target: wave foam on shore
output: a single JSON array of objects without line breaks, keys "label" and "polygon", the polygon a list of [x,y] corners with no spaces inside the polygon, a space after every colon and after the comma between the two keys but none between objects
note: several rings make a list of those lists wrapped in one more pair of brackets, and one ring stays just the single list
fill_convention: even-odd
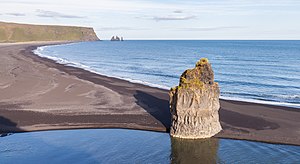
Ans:
[{"label": "wave foam on shore", "polygon": [[[132,83],[140,84],[144,85],[161,89],[168,90],[172,87],[171,86],[167,86],[156,84],[141,80],[133,79],[125,77],[115,76],[109,75],[106,73],[100,72],[94,69],[89,66],[79,63],[80,62],[71,61],[67,59],[56,57],[44,54],[43,53],[44,49],[48,47],[58,46],[62,46],[60,45],[51,45],[49,46],[43,46],[36,48],[38,49],[33,50],[33,53],[41,57],[42,57],[53,60],[58,63],[61,64],[74,67],[80,68],[90,72],[98,74],[104,76],[111,77],[119,79],[128,81]],[[300,108],[300,103],[298,104],[294,103],[282,102],[263,100],[245,98],[239,97],[227,96],[223,96],[221,90],[221,94],[220,99],[229,100],[239,101],[244,102],[249,102],[253,103],[270,105],[281,106]],[[291,95],[293,96],[287,95],[278,95],[280,98],[280,96],[284,96],[290,98],[297,98],[300,96],[298,95]],[[66,43],[68,44],[64,44],[64,45],[77,44],[75,43]]]}]

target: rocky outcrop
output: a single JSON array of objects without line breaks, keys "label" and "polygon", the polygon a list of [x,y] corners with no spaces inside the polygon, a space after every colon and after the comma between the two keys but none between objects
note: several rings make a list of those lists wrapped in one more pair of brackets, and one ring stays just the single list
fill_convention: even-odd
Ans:
[{"label": "rocky outcrop", "polygon": [[0,42],[18,42],[41,41],[94,41],[99,40],[99,39],[93,29],[94,28],[86,27],[66,26],[44,25],[38,25],[24,24],[12,23],[0,22]]},{"label": "rocky outcrop", "polygon": [[170,108],[172,116],[172,125],[170,131],[170,135],[174,137],[195,139],[200,138],[208,138],[213,136],[222,130],[219,120],[219,116],[218,111],[220,107],[219,100],[219,96],[220,92],[219,88],[218,83],[214,82],[214,74],[210,63],[207,58],[203,58],[197,62],[195,68],[186,70],[181,76],[179,86],[174,87],[170,91]]},{"label": "rocky outcrop", "polygon": [[123,37],[120,38],[119,36],[112,36],[111,41],[123,41]]}]

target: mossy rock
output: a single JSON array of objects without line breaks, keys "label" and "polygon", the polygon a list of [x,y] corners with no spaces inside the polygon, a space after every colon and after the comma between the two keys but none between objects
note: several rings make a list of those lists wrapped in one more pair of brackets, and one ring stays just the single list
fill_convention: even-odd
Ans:
[{"label": "mossy rock", "polygon": [[196,63],[195,68],[187,70],[181,75],[179,85],[170,89],[170,110],[172,117],[172,124],[170,130],[170,135],[174,137],[191,139],[206,138],[211,137],[220,132],[222,128],[220,124],[219,119],[218,111],[220,107],[219,98],[220,92],[218,84],[214,82],[214,74],[210,63],[207,58],[202,58]]},{"label": "mossy rock", "polygon": [[196,67],[195,68],[186,70],[181,76],[179,86],[183,88],[199,89],[203,89],[204,84],[213,84],[214,82],[214,76],[212,68],[207,58],[202,58],[196,63]]}]

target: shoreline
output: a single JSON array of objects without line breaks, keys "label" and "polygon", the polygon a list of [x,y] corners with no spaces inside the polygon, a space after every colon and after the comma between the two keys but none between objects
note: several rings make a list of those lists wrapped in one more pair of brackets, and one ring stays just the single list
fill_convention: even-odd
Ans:
[{"label": "shoreline", "polygon": [[[170,87],[163,85],[148,82],[140,80],[134,79],[126,78],[115,76],[111,76],[107,74],[99,72],[98,71],[91,68],[87,65],[77,63],[77,62],[72,61],[57,57],[53,57],[57,59],[52,59],[52,56],[45,55],[39,52],[38,53],[39,48],[49,47],[50,46],[54,46],[52,45],[43,45],[45,46],[40,46],[33,50],[33,53],[39,57],[52,60],[59,64],[65,65],[77,68],[82,69],[86,71],[94,73],[101,76],[105,76],[109,78],[114,78],[130,82],[131,83],[137,84],[141,84],[146,86],[160,89],[164,90],[169,91]],[[248,98],[232,97],[230,97],[220,96],[220,100],[225,100],[241,102],[245,102],[257,104],[268,105],[278,106],[285,107],[296,108],[300,110],[300,104],[298,104],[290,102],[282,102],[260,99],[262,100]],[[55,46],[68,45],[73,43],[75,44],[81,42],[72,42],[68,43],[58,44],[54,45]],[[34,51],[38,50],[35,53]],[[66,62],[67,64],[63,63]]]},{"label": "shoreline", "polygon": [[[133,83],[120,79],[97,74],[80,68],[59,64],[52,60],[33,54],[32,50],[40,46],[52,45],[57,43],[27,43],[19,44],[7,45],[3,48],[0,43],[0,51],[7,60],[13,62],[5,64],[12,64],[21,63],[18,69],[24,68],[26,75],[32,75],[32,70],[37,70],[40,72],[31,77],[40,76],[36,79],[29,79],[31,81],[38,80],[37,84],[33,88],[38,86],[39,90],[34,91],[30,96],[23,96],[14,98],[13,92],[10,96],[1,96],[0,101],[0,132],[18,132],[67,129],[98,128],[121,128],[167,132],[170,125],[170,117],[168,101],[168,90],[155,88],[141,84]],[[300,145],[300,123],[296,123],[300,116],[300,110],[296,108],[229,100],[221,100],[220,119],[224,130],[214,137],[220,138],[239,139],[280,144]],[[28,80],[28,76],[19,78],[24,73],[20,71],[6,77],[10,80],[5,80],[5,82],[14,81]],[[6,85],[0,85],[0,94],[17,91],[9,87],[5,88]],[[23,84],[18,85],[20,90],[25,90],[23,94],[28,94],[28,89]],[[60,102],[57,106],[55,97],[59,97]],[[48,85],[48,87],[39,86],[40,83]],[[71,92],[76,94],[68,94],[65,92]],[[77,88],[71,85],[81,86]],[[6,60],[1,60],[1,64]],[[60,91],[63,87],[64,92]],[[4,84],[1,80],[0,84]],[[52,87],[52,91],[48,89]],[[23,101],[27,102],[19,104]]]}]

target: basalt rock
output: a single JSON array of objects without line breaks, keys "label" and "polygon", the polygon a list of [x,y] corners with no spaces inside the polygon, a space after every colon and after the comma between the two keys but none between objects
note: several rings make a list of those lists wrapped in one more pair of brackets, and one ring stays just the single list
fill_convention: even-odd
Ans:
[{"label": "basalt rock", "polygon": [[116,36],[112,36],[111,41],[124,41],[123,37]]},{"label": "basalt rock", "polygon": [[194,139],[203,138],[208,138],[213,136],[222,130],[219,120],[219,116],[218,111],[220,107],[219,98],[220,92],[219,88],[218,83],[214,82],[214,74],[211,65],[206,58],[202,58],[201,60],[197,62],[195,68],[186,70],[181,76],[179,86],[174,87],[170,91],[170,108],[172,116],[172,125],[170,131],[170,135],[174,137]]}]

